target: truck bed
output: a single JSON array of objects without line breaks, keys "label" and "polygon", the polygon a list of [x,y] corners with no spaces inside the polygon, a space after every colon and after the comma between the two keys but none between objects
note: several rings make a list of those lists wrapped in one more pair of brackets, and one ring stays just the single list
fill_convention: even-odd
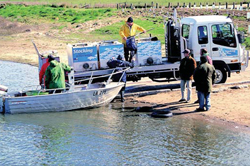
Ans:
[{"label": "truck bed", "polygon": [[[159,65],[140,66],[136,66],[126,72],[128,76],[131,75],[136,75],[144,77],[148,76],[146,75],[148,74],[156,74],[170,72],[174,72],[179,71],[179,68],[180,62],[170,63],[172,62],[163,61],[163,63]],[[78,80],[86,78],[91,76],[91,75],[95,76],[99,76],[106,75],[112,73],[113,69],[106,69],[102,70],[97,70],[81,72],[75,72],[75,80]]]}]

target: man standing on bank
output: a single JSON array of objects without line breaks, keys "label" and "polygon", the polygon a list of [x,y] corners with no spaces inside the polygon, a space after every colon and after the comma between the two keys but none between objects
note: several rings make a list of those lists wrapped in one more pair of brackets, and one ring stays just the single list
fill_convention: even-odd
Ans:
[{"label": "man standing on bank", "polygon": [[[133,18],[131,17],[129,17],[126,22],[120,29],[119,33],[122,38],[122,42],[124,45],[124,54],[125,60],[131,62],[132,58],[133,60],[132,54],[129,58],[129,50],[126,44],[127,38],[133,36],[135,36],[137,30],[142,32],[145,33],[146,33],[146,30],[140,26],[134,23],[133,22]],[[138,50],[134,50],[135,53]]]},{"label": "man standing on bank", "polygon": [[[181,79],[180,88],[181,86],[181,92],[182,98],[178,101],[181,102],[190,102],[192,93],[192,86],[193,74],[196,67],[196,62],[194,58],[190,56],[190,50],[186,49],[181,53],[184,53],[184,57],[181,61],[179,70]],[[187,86],[187,98],[185,98],[185,92]]]},{"label": "man standing on bank", "polygon": [[196,109],[196,111],[204,111],[204,106],[206,109],[207,112],[211,107],[210,94],[212,90],[212,85],[214,84],[216,76],[216,74],[214,66],[209,64],[207,61],[207,59],[205,56],[201,56],[200,59],[200,64],[196,69],[194,73],[194,78],[196,86],[196,89],[198,92],[199,108]]},{"label": "man standing on bank", "polygon": [[[200,51],[200,56],[202,56],[206,57],[207,61],[210,65],[214,65],[213,64],[211,57],[210,57],[206,48],[202,48]],[[194,102],[195,103],[199,103],[199,99]],[[198,99],[199,97],[197,92],[197,94]]]}]

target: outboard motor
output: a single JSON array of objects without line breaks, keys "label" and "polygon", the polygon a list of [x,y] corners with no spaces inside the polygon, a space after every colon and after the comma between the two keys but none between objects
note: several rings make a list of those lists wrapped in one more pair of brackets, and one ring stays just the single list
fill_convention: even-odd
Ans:
[{"label": "outboard motor", "polygon": [[3,97],[8,93],[5,93],[9,90],[8,89],[6,86],[0,85],[0,113],[3,113],[4,111],[4,103],[3,105],[4,101],[4,98]]},{"label": "outboard motor", "polygon": [[5,112],[3,111],[4,109],[3,103],[4,101],[3,97],[0,95],[0,113],[1,113]]}]

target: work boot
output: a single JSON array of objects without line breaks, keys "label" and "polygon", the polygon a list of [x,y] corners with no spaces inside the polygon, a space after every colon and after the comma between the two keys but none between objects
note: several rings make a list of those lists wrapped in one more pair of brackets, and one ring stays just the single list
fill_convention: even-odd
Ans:
[{"label": "work boot", "polygon": [[196,112],[200,112],[205,111],[204,108],[198,108],[194,111]]},{"label": "work boot", "polygon": [[186,102],[186,99],[180,99],[179,102]]},{"label": "work boot", "polygon": [[196,100],[194,103],[197,104],[195,103],[199,103],[199,100]]},{"label": "work boot", "polygon": [[121,98],[121,102],[124,102],[125,101],[124,97],[125,91],[120,91]]}]

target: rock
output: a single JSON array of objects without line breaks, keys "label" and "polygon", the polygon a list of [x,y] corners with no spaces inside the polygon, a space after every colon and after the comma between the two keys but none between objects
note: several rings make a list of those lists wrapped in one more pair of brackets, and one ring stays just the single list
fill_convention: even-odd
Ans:
[{"label": "rock", "polygon": [[239,89],[248,88],[248,86],[246,85],[237,85],[229,88],[232,89]]},{"label": "rock", "polygon": [[31,32],[31,29],[27,29],[23,32]]},{"label": "rock", "polygon": [[213,90],[212,93],[219,93],[219,90]]},{"label": "rock", "polygon": [[83,27],[81,26],[83,25],[80,24],[76,25],[76,28]]},{"label": "rock", "polygon": [[142,107],[138,107],[133,110],[136,112],[152,112],[153,110],[152,106],[144,106]]},{"label": "rock", "polygon": [[237,85],[237,86],[230,87],[230,89],[240,89],[240,86]]}]

